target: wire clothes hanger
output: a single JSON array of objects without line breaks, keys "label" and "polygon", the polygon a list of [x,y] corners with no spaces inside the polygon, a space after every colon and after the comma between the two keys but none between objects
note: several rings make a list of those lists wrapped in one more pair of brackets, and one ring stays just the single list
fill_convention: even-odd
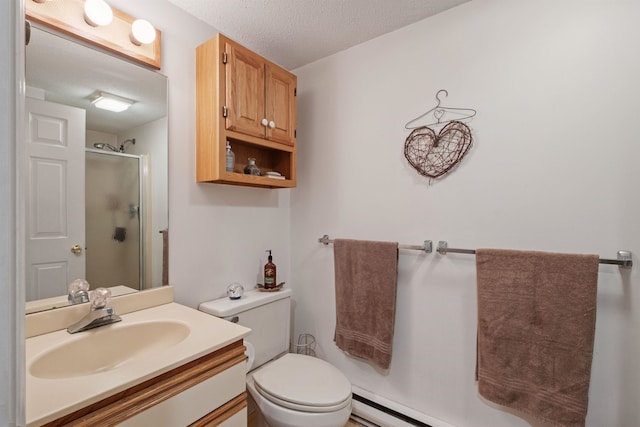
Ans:
[{"label": "wire clothes hanger", "polygon": [[[476,109],[447,107],[441,105],[440,93],[444,92],[444,96],[448,96],[448,91],[444,89],[440,89],[436,94],[437,105],[414,119],[413,119],[405,124],[405,129],[415,129],[421,127],[443,124],[454,120],[459,121],[474,117],[477,113]],[[432,113],[436,121],[426,124],[418,126],[409,126],[428,115],[428,114]],[[461,116],[454,119],[450,119],[442,120],[447,113],[455,114]]]}]

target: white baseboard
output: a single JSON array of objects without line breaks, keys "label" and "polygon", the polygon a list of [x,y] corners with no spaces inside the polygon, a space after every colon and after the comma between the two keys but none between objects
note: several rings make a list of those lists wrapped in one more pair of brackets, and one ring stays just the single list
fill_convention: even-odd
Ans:
[{"label": "white baseboard", "polygon": [[[456,427],[436,418],[432,417],[409,408],[360,388],[354,385],[352,388],[353,393],[399,413],[433,427]],[[352,413],[380,427],[415,427],[415,425],[359,401],[353,399],[352,404]]]}]

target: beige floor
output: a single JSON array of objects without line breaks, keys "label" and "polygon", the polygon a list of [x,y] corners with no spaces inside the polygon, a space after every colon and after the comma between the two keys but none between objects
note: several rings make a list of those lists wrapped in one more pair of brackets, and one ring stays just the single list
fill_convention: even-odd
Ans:
[{"label": "beige floor", "polygon": [[350,419],[344,427],[359,427],[364,425],[362,424],[361,424],[352,419]]},{"label": "beige floor", "polygon": [[[350,419],[344,427],[366,427],[359,423],[357,421]],[[248,424],[249,427],[256,426],[255,421],[252,421],[250,417]]]}]

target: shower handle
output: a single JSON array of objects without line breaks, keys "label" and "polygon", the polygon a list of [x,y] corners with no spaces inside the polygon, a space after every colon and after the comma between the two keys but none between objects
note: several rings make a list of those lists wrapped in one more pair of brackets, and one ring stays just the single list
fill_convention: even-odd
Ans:
[{"label": "shower handle", "polygon": [[82,247],[79,245],[77,244],[71,247],[71,252],[76,255],[80,255],[82,252]]}]

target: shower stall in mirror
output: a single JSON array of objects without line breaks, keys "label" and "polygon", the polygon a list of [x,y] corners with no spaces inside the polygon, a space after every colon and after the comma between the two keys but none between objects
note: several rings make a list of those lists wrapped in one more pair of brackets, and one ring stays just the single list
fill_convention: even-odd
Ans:
[{"label": "shower stall in mirror", "polygon": [[146,208],[144,204],[146,177],[146,156],[92,149],[86,149],[85,158],[85,197],[86,279],[93,285],[104,287],[124,286],[136,290],[143,289],[144,254],[143,235],[144,237]]}]

